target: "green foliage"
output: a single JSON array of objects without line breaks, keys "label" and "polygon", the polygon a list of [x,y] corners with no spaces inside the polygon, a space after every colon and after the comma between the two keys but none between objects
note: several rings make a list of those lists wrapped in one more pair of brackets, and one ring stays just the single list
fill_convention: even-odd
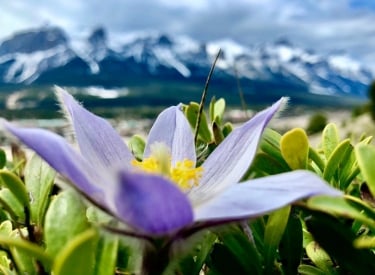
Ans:
[{"label": "green foliage", "polygon": [[63,248],[59,253],[56,258],[52,270],[53,274],[59,275],[70,274],[92,274],[94,270],[95,256],[95,251],[97,243],[97,233],[94,229],[90,229],[86,231],[77,235],[72,239]]},{"label": "green foliage", "polygon": [[[258,152],[244,179],[261,177],[301,169],[311,171],[345,194],[342,198],[318,196],[283,208],[253,220],[213,227],[206,230],[179,236],[172,240],[167,238],[139,239],[126,235],[128,228],[118,223],[116,219],[84,200],[75,190],[54,188],[56,173],[39,158],[33,155],[28,161],[20,148],[13,148],[12,158],[7,158],[4,151],[0,151],[0,274],[96,274],[100,275],[140,273],[142,257],[152,250],[151,259],[154,264],[159,262],[162,269],[158,274],[365,274],[372,274],[375,269],[375,177],[373,166],[375,159],[375,148],[371,143],[372,137],[365,137],[356,142],[349,138],[341,140],[338,126],[324,123],[320,124],[321,140],[319,147],[312,146],[306,132],[298,127],[282,134],[267,128],[260,143]],[[226,101],[213,99],[208,109],[202,113],[197,131],[196,148],[200,164],[232,130],[232,126],[224,122]],[[193,102],[182,107],[194,132],[199,115],[199,105]],[[142,158],[146,141],[137,135],[130,139],[129,146],[138,160]]]},{"label": "green foliage", "polygon": [[224,116],[225,108],[226,104],[224,99],[217,100],[213,97],[208,108],[208,114],[203,110],[202,113],[199,113],[200,106],[197,102],[192,102],[188,105],[184,105],[183,108],[185,115],[193,130],[196,136],[196,143],[198,159],[198,163],[202,163],[206,157],[210,154],[215,147],[220,144],[223,140],[232,130],[232,125],[229,123],[224,123]]},{"label": "green foliage", "polygon": [[375,171],[373,165],[375,157],[375,147],[371,146],[372,145],[365,144],[361,143],[363,144],[358,144],[355,149],[355,152],[357,157],[358,163],[363,175],[363,177],[366,181],[367,186],[368,186],[372,196],[373,198],[375,195]]},{"label": "green foliage", "polygon": [[263,249],[265,265],[265,273],[274,273],[275,266],[274,265],[276,260],[277,252],[279,246],[285,230],[287,226],[290,213],[291,209],[291,206],[287,206],[283,208],[276,211],[269,215],[265,228],[264,235],[264,244]]},{"label": "green foliage", "polygon": [[[96,265],[94,265],[95,269],[93,273],[100,275],[110,275],[114,274],[116,267],[118,250],[119,246],[119,237],[115,235],[106,234],[102,234],[99,239],[98,244],[95,251],[96,252],[95,259]],[[92,237],[93,239],[97,236],[93,235]]]},{"label": "green foliage", "polygon": [[317,113],[313,115],[310,118],[306,129],[308,134],[312,134],[317,133],[323,130],[326,125],[328,121],[327,117],[325,114],[321,113]]},{"label": "green foliage", "polygon": [[5,151],[0,148],[0,169],[4,168],[6,164],[7,158],[6,160],[6,155]]},{"label": "green foliage", "polygon": [[49,254],[55,256],[76,236],[89,228],[89,224],[86,215],[86,208],[81,198],[72,190],[65,190],[57,195],[52,201],[46,215],[44,226],[44,232],[46,249]]},{"label": "green foliage", "polygon": [[288,218],[288,222],[278,248],[279,250],[279,254],[282,271],[286,274],[297,274],[301,261],[301,258],[303,254],[303,230],[302,223],[297,211],[292,211]]},{"label": "green foliage", "polygon": [[[258,153],[247,175],[253,177],[258,177],[285,172],[294,169],[307,169],[319,175],[332,185],[346,193],[346,197],[314,197],[310,199],[300,208],[293,208],[293,214],[302,225],[304,234],[304,243],[303,250],[294,261],[294,268],[289,270],[288,274],[298,274],[342,274],[346,272],[353,274],[369,274],[374,269],[368,263],[355,270],[355,266],[363,261],[362,256],[373,262],[371,250],[374,246],[375,218],[373,188],[373,165],[375,158],[375,147],[369,144],[373,138],[364,136],[356,145],[350,138],[341,140],[338,128],[333,124],[327,124],[322,133],[321,144],[316,149],[310,146],[302,129],[293,129],[283,135],[269,129],[265,131]],[[279,245],[278,250],[278,264],[285,268],[283,261],[283,246]],[[337,244],[340,243],[341,251],[337,252]],[[327,222],[327,231],[322,229]],[[287,236],[288,226],[283,235]],[[344,249],[347,253],[341,253]]]},{"label": "green foliage", "polygon": [[375,120],[375,82],[373,81],[370,85],[368,89],[368,93],[370,101],[369,104],[369,108],[372,119]]},{"label": "green foliage", "polygon": [[142,160],[146,142],[138,135],[133,135],[129,141],[128,146],[131,151],[136,159],[139,161]]},{"label": "green foliage", "polygon": [[[308,230],[310,231],[317,242],[328,254],[323,255],[323,258],[328,258],[329,256],[334,259],[337,265],[335,268],[342,274],[372,274],[375,269],[375,256],[372,251],[356,249],[353,245],[353,243],[356,237],[355,233],[345,224],[336,218],[323,213],[313,213],[313,215],[306,221]],[[328,274],[335,274],[332,270],[334,266],[327,266],[327,260],[325,267]]]},{"label": "green foliage", "polygon": [[30,199],[31,221],[40,228],[42,227],[47,209],[50,199],[50,194],[52,190],[54,182],[56,172],[35,154],[27,163],[25,169],[24,176],[25,186],[28,192],[28,196]]},{"label": "green foliage", "polygon": [[371,104],[369,103],[365,103],[367,104],[360,105],[353,108],[352,111],[351,115],[354,119],[355,118],[367,113],[370,113],[371,108]]},{"label": "green foliage", "polygon": [[291,130],[286,133],[281,137],[280,144],[281,153],[284,159],[292,170],[299,169],[306,169],[307,165],[309,149],[309,143],[308,138],[304,130],[299,128]]},{"label": "green foliage", "polygon": [[208,259],[207,264],[210,269],[209,274],[262,274],[263,266],[262,268],[263,261],[251,240],[239,227],[229,227],[219,230],[218,231],[218,241],[214,244],[212,252]]}]

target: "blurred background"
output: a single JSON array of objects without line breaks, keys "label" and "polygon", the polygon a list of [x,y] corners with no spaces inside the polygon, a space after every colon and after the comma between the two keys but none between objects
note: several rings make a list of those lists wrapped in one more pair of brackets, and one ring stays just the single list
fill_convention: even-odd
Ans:
[{"label": "blurred background", "polygon": [[122,118],[154,116],[155,112],[166,106],[182,102],[199,101],[210,67],[220,48],[222,52],[210,83],[208,97],[223,97],[231,108],[241,108],[241,95],[248,107],[258,109],[286,95],[291,98],[289,113],[296,115],[325,110],[351,110],[361,108],[368,100],[369,86],[374,78],[375,68],[375,2],[363,0],[338,0],[334,1],[316,0],[201,0],[189,1],[155,0],[133,1],[108,0],[76,1],[19,0],[15,1],[2,1],[0,12],[0,115],[12,119],[49,119],[59,117],[53,91],[53,84],[65,87],[90,109],[107,117]]}]

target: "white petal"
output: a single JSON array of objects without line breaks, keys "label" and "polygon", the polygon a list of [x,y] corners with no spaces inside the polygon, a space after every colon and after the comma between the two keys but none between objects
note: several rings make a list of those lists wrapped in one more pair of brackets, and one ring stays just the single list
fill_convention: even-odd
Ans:
[{"label": "white petal", "polygon": [[301,199],[317,195],[330,195],[335,196],[342,195],[341,192],[331,187],[319,177],[311,172],[300,170],[253,180],[237,184],[232,186],[216,197],[205,203],[195,208],[195,221],[230,221],[251,218],[263,215],[277,209]]},{"label": "white petal", "polygon": [[195,164],[196,157],[193,134],[187,120],[177,105],[169,108],[160,113],[150,131],[145,150],[144,157],[148,157],[151,153],[151,147],[154,143],[161,142],[165,144],[171,150],[172,164],[173,166],[176,161],[182,161],[186,159],[192,160]]},{"label": "white petal", "polygon": [[219,192],[238,182],[246,172],[254,158],[257,151],[258,144],[266,126],[285,100],[285,98],[282,98],[272,106],[258,114],[240,127],[234,130],[211,154],[203,164],[203,175],[199,186],[189,192],[189,196],[195,206],[196,205],[214,196]]},{"label": "white petal", "polygon": [[93,114],[80,105],[73,97],[64,90],[56,86],[56,93],[62,104],[61,105],[73,125],[76,138],[81,152],[83,156],[99,169],[106,167],[121,165],[124,166],[128,165],[133,158],[131,153],[122,139],[119,135],[106,120]]}]

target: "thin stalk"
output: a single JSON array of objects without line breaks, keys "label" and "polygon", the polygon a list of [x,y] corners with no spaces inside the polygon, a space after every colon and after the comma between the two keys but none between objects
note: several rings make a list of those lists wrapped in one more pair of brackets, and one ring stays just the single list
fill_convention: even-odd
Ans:
[{"label": "thin stalk", "polygon": [[202,95],[199,107],[197,119],[195,127],[195,135],[194,140],[196,145],[197,143],[198,136],[199,130],[199,128],[201,120],[201,116],[203,111],[204,105],[206,98],[207,93],[209,84],[217,61],[219,58],[221,53],[221,49],[220,48],[210,69],[205,85]]}]

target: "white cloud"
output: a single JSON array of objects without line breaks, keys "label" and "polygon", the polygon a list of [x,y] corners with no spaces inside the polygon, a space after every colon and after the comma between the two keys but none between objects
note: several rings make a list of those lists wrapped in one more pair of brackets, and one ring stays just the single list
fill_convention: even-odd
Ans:
[{"label": "white cloud", "polygon": [[8,35],[16,30],[39,26],[46,23],[56,24],[64,28],[68,33],[76,32],[102,25],[113,32],[132,31],[147,29],[153,29],[171,33],[186,34],[203,41],[230,38],[245,44],[263,43],[285,36],[297,45],[319,51],[328,51],[338,49],[346,50],[351,54],[369,62],[375,47],[375,30],[372,26],[375,21],[375,6],[371,1],[357,0],[337,0],[333,1],[321,0],[210,0],[145,0],[141,1],[101,0],[86,1],[82,0],[71,1],[61,0],[54,1],[42,0],[18,0],[16,1],[2,1],[0,12],[0,38]]}]

